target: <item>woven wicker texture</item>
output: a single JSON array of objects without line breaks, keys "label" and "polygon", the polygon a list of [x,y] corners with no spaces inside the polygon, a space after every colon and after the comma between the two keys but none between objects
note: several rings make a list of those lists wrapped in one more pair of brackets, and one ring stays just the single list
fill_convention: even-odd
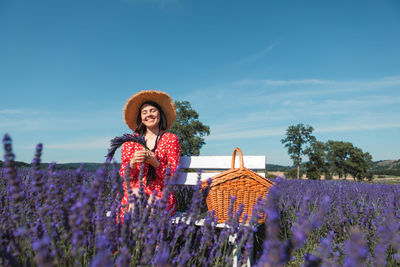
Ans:
[{"label": "woven wicker texture", "polygon": [[[243,224],[243,214],[248,214],[248,222],[252,214],[253,208],[259,197],[264,198],[274,183],[271,181],[244,167],[243,156],[242,152],[238,147],[233,151],[231,169],[223,172],[213,177],[209,192],[206,199],[207,205],[209,211],[215,210],[215,213],[218,219],[218,223],[224,223],[228,218],[228,210],[231,202],[230,197],[232,196],[236,196],[236,200],[234,204],[233,214],[235,214],[240,204],[244,204],[244,211],[240,219]],[[235,161],[236,153],[239,153],[240,167],[235,170]],[[205,180],[202,187],[206,187],[207,183]],[[259,220],[262,222],[263,218]]]}]

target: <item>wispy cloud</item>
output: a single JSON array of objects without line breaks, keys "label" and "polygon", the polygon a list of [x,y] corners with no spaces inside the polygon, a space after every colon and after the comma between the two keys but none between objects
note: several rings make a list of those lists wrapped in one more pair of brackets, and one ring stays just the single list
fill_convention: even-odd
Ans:
[{"label": "wispy cloud", "polygon": [[26,114],[28,110],[24,109],[0,109],[0,115],[21,115]]},{"label": "wispy cloud", "polygon": [[[243,88],[271,89],[277,87],[285,87],[286,91],[281,91],[273,96],[282,96],[286,97],[292,95],[300,96],[326,94],[366,91],[377,89],[381,89],[400,86],[400,76],[391,76],[373,80],[349,80],[345,81],[341,80],[328,80],[311,78],[303,79],[274,80],[268,79],[244,79],[233,82],[232,85],[239,88]],[[303,86],[307,85],[312,86],[308,88]]]},{"label": "wispy cloud", "polygon": [[[326,80],[313,78],[309,79],[268,80],[258,79],[244,79],[211,87],[198,89],[199,93],[193,93],[202,98],[208,98],[207,103],[220,101],[224,101],[225,105],[240,102],[242,106],[248,105],[283,104],[290,102],[296,102],[300,103],[306,100],[320,99],[322,98],[326,100],[340,98],[346,98],[352,93],[364,93],[373,92],[378,95],[383,94],[381,90],[391,90],[400,89],[400,76],[393,76],[372,80],[345,81],[333,80]],[[210,95],[214,96],[210,99]]]},{"label": "wispy cloud", "polygon": [[56,120],[54,113],[44,111],[29,109],[4,109],[0,111],[0,127],[8,131],[14,130],[18,130],[33,131],[42,129],[44,130],[50,127],[54,127]]},{"label": "wispy cloud", "polygon": [[270,45],[269,45],[264,49],[254,54],[248,56],[232,64],[233,66],[237,66],[245,64],[249,64],[257,61],[262,59],[278,45],[278,43],[274,43]]},{"label": "wispy cloud", "polygon": [[[50,143],[44,144],[44,148],[47,149],[71,150],[93,149],[103,149],[108,147],[111,138],[109,137],[88,137],[84,139],[74,140],[68,140],[64,142],[52,143]],[[28,148],[33,148],[31,147],[25,147]]]},{"label": "wispy cloud", "polygon": [[69,131],[78,127],[82,129],[95,127],[99,125],[112,125],[116,121],[112,118],[120,118],[120,113],[114,112],[104,112],[103,110],[81,113],[70,111],[71,112],[46,111],[30,109],[4,109],[0,111],[0,127],[5,130],[10,131],[14,130],[23,131],[58,131],[65,130]]},{"label": "wispy cloud", "polygon": [[207,141],[212,140],[219,140],[238,139],[249,139],[263,137],[276,136],[280,136],[284,135],[285,131],[285,128],[274,128],[272,129],[262,129],[242,130],[221,132],[213,134],[206,138]]},{"label": "wispy cloud", "polygon": [[249,85],[253,86],[255,85],[262,86],[264,85],[275,86],[304,85],[317,84],[317,85],[321,84],[326,85],[345,85],[349,86],[350,85],[354,87],[364,86],[373,87],[380,87],[393,86],[400,85],[400,75],[396,75],[394,76],[390,76],[372,80],[329,80],[312,78],[298,79],[277,80],[267,79],[243,79],[235,82],[235,84],[240,85]]},{"label": "wispy cloud", "polygon": [[204,106],[202,117],[209,121],[211,134],[206,140],[223,140],[246,139],[273,136],[283,136],[286,128],[290,125],[298,123],[305,123],[314,126],[317,132],[344,132],[393,128],[399,127],[400,115],[400,76],[393,76],[375,80],[343,81],[317,79],[267,80],[242,80],[219,86],[202,92],[198,101],[202,101]]},{"label": "wispy cloud", "polygon": [[267,80],[259,79],[244,79],[236,82],[235,81],[235,85],[240,86],[275,86],[306,85],[329,85],[334,84],[337,82],[330,80],[312,79],[308,79],[286,80],[273,80],[265,79]]},{"label": "wispy cloud", "polygon": [[320,96],[328,99],[330,98],[345,97],[351,93],[365,93],[373,91],[400,88],[400,76],[394,76],[375,80],[343,81],[330,80],[312,79],[284,80],[272,80],[248,79],[236,81],[232,83],[226,93],[233,92],[239,95],[241,91],[247,93],[242,95],[250,101],[258,103],[264,101],[271,103],[274,102],[285,101],[289,99],[298,99],[305,98],[314,99]]},{"label": "wispy cloud", "polygon": [[355,112],[365,113],[377,109],[379,114],[379,107],[383,107],[382,112],[390,106],[400,105],[400,96],[378,95],[368,95],[366,96],[359,96],[358,98],[324,99],[309,99],[289,98],[281,103],[285,109],[289,109],[296,112],[297,117],[301,113],[308,113],[310,116],[315,115],[331,115],[348,114],[350,117]]},{"label": "wispy cloud", "polygon": [[[221,131],[212,134],[206,138],[206,141],[223,140],[246,139],[261,138],[265,137],[280,136],[284,136],[287,127],[280,127],[278,128],[271,128],[267,129],[263,128],[246,130],[247,129],[238,129],[235,131],[227,131],[225,132]],[[370,124],[362,122],[363,123],[348,123],[342,124],[338,123],[333,125],[317,126],[316,125],[314,133],[344,132],[349,132],[381,129],[396,128],[400,128],[400,123],[394,122],[374,123]]]},{"label": "wispy cloud", "polygon": [[338,124],[324,127],[320,127],[315,130],[316,133],[338,132],[360,131],[367,130],[387,129],[390,128],[398,128],[400,127],[400,123],[394,122],[386,122],[382,123],[376,123],[366,124],[368,123],[344,124],[342,125]]}]

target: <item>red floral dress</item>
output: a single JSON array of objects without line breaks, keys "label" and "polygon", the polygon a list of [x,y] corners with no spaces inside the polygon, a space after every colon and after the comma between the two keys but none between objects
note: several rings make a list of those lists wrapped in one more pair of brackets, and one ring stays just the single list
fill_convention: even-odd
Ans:
[{"label": "red floral dress", "polygon": [[[179,164],[181,149],[178,137],[171,133],[165,132],[158,141],[156,149],[154,153],[157,159],[160,163],[159,167],[155,168],[155,180],[151,181],[147,187],[146,185],[147,174],[150,164],[144,163],[143,177],[142,181],[144,186],[144,190],[148,195],[152,195],[155,189],[157,192],[157,197],[162,197],[164,185],[165,175],[167,168],[170,168],[171,174],[172,176]],[[126,166],[135,153],[136,151],[143,150],[143,146],[135,142],[125,142],[121,150],[121,166],[120,173],[121,177],[125,177]],[[138,178],[141,164],[139,162],[135,168],[131,168],[130,173],[132,178],[130,184],[131,188],[139,188],[140,182]],[[128,208],[128,190],[125,180],[123,183],[124,191],[124,195],[121,202],[122,206],[121,209],[120,218],[122,222],[125,213]],[[172,216],[176,211],[176,200],[175,195],[172,191],[169,196],[168,209]]]}]

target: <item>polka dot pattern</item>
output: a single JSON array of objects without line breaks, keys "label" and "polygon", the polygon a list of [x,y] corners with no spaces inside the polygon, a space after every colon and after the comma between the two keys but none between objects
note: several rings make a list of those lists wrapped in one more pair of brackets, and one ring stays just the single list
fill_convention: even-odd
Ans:
[{"label": "polka dot pattern", "polygon": [[[171,171],[171,176],[175,172],[178,165],[179,164],[181,149],[178,137],[171,133],[165,132],[158,141],[157,147],[154,153],[157,159],[160,163],[159,167],[155,168],[155,180],[151,181],[149,185],[144,188],[145,193],[149,195],[153,194],[156,189],[158,198],[162,197],[165,179],[165,175],[168,167]],[[121,164],[120,173],[121,177],[124,177],[126,172],[126,166],[137,151],[145,149],[140,144],[133,142],[125,142],[121,150]],[[131,188],[139,188],[140,184],[139,178],[140,166],[139,162],[135,167],[130,169],[130,175],[132,178],[130,184]],[[123,221],[123,217],[128,207],[128,189],[125,181],[123,182],[124,194],[121,202],[122,206],[120,215],[121,221]],[[169,196],[168,209],[171,215],[175,214],[177,205],[175,195],[172,191]],[[143,180],[142,178],[143,185],[146,185],[147,173],[150,165],[145,162],[143,172]]]}]

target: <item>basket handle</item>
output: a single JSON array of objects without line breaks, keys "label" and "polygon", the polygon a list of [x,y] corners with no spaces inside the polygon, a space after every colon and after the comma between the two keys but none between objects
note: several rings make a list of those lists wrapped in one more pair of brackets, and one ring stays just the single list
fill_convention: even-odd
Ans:
[{"label": "basket handle", "polygon": [[241,150],[239,149],[241,148],[236,147],[234,151],[233,152],[231,165],[231,169],[234,169],[235,167],[235,161],[236,153],[240,154],[239,155],[240,165],[240,169],[243,169],[244,168],[243,155]]}]

